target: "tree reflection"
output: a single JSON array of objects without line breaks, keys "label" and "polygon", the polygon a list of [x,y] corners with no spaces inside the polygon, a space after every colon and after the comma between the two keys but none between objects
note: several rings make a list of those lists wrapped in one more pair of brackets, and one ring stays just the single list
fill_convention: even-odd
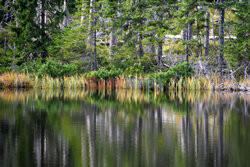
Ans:
[{"label": "tree reflection", "polygon": [[141,166],[145,167],[162,166],[249,166],[250,131],[250,123],[248,113],[250,99],[248,95],[239,96],[234,94],[207,94],[188,92],[175,93],[171,92],[167,94],[130,91],[106,92],[71,92],[67,90],[53,92],[42,92],[38,91],[29,93],[23,92],[0,92],[0,166],[89,166],[93,167],[100,166]]}]

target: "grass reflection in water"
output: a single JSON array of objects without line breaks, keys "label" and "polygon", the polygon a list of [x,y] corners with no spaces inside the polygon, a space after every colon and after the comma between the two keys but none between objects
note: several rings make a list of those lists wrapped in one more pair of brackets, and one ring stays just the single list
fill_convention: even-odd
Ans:
[{"label": "grass reflection in water", "polygon": [[145,92],[138,90],[91,90],[87,91],[83,90],[51,89],[52,90],[6,91],[0,91],[0,135],[0,166],[7,166],[158,166],[249,166],[250,130],[249,110],[250,106],[250,95],[246,94],[232,93],[190,92],[169,92],[165,93],[155,92]]}]

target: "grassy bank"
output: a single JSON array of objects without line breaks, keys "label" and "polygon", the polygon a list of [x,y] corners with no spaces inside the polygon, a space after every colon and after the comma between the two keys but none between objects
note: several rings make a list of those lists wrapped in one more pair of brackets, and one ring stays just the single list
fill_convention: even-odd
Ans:
[{"label": "grassy bank", "polygon": [[49,89],[58,88],[77,89],[81,88],[90,89],[140,89],[160,91],[166,90],[220,90],[243,91],[250,91],[250,77],[238,81],[222,78],[220,76],[216,76],[204,77],[206,76],[198,77],[181,77],[177,79],[171,78],[166,82],[166,81],[159,79],[152,78],[150,75],[141,75],[133,77],[128,77],[124,75],[118,75],[115,79],[105,78],[107,79],[88,77],[91,76],[86,74],[82,75],[77,75],[69,77],[64,76],[59,78],[58,77],[54,78],[47,75],[41,78],[35,75],[31,75],[12,73],[5,73],[0,76],[0,88],[34,88]]}]

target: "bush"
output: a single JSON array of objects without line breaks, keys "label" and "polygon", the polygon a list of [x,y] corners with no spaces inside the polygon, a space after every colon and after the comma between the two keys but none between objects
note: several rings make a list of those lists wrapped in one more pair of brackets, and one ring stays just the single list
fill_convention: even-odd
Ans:
[{"label": "bush", "polygon": [[104,68],[100,68],[98,71],[94,71],[88,74],[88,78],[89,77],[93,78],[92,77],[96,79],[102,79],[106,80],[110,78],[114,79],[120,77],[118,76],[122,74],[122,70],[118,68],[113,67],[112,66],[110,70]]},{"label": "bush", "polygon": [[10,67],[1,67],[0,65],[0,74],[2,74],[6,72],[8,72],[12,70],[12,69],[11,65]]},{"label": "bush", "polygon": [[174,71],[172,72],[176,74],[175,76],[178,78],[183,77],[190,77],[193,73],[194,75],[194,71],[191,66],[188,67],[186,62],[182,63],[178,65],[173,66],[170,70]]},{"label": "bush", "polygon": [[71,76],[76,75],[77,73],[77,65],[73,64],[62,64],[62,63],[51,60],[48,60],[46,64],[42,65],[40,71],[38,72],[38,76],[41,77],[45,75],[48,75],[54,78],[56,77]]},{"label": "bush", "polygon": [[150,76],[150,79],[154,79],[164,84],[170,83],[169,82],[171,78],[174,79],[178,79],[182,77],[185,78],[191,76],[194,72],[194,70],[190,67],[188,67],[186,62],[185,61],[184,63],[174,66],[168,70],[169,71],[163,72],[155,73]]},{"label": "bush", "polygon": [[157,66],[157,62],[156,59],[145,55],[142,59],[141,57],[141,65],[143,68],[143,72],[145,73],[154,72],[158,70],[159,68],[159,66]]},{"label": "bush", "polygon": [[142,74],[144,70],[144,67],[140,64],[142,63],[136,63],[132,66],[127,68],[126,70],[126,74],[133,77],[137,75]]}]

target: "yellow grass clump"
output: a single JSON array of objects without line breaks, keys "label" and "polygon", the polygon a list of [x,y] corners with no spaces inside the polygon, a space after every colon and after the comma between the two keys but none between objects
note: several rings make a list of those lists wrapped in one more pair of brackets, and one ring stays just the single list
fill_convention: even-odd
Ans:
[{"label": "yellow grass clump", "polygon": [[0,76],[0,87],[7,88],[28,88],[33,86],[33,80],[29,77],[31,76],[22,73],[18,74],[19,73],[5,73],[1,75]]}]

